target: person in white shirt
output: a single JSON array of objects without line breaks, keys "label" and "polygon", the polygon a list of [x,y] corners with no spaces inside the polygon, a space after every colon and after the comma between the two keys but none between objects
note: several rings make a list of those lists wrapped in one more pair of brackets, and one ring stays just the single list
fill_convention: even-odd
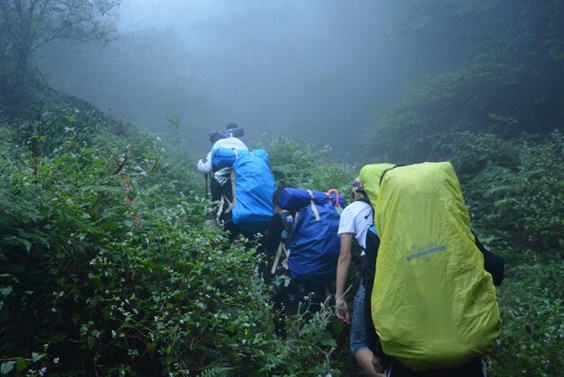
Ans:
[{"label": "person in white shirt", "polygon": [[[345,291],[345,286],[352,258],[352,241],[354,236],[361,247],[361,260],[367,259],[366,254],[372,255],[372,259],[377,250],[370,250],[375,247],[373,242],[367,238],[377,236],[373,229],[373,209],[358,177],[353,183],[352,192],[354,201],[343,209],[340,217],[338,233],[340,240],[340,252],[338,262],[336,280],[336,317],[345,323],[351,324],[350,337],[350,350],[367,376],[384,377],[380,362],[368,346],[367,335],[365,324],[365,291],[364,278],[360,283],[354,299],[352,322],[349,314],[348,305],[344,297]],[[361,270],[364,275],[365,266]]]},{"label": "person in white shirt", "polygon": [[212,164],[212,155],[214,151],[220,148],[226,148],[242,150],[248,150],[248,148],[244,142],[240,139],[233,136],[229,136],[231,137],[221,138],[214,142],[211,148],[206,157],[198,160],[197,166],[199,171],[207,174],[211,173],[213,169]]},{"label": "person in white shirt", "polygon": [[212,156],[214,151],[220,148],[227,148],[241,150],[248,150],[248,148],[242,140],[234,135],[243,135],[243,130],[238,127],[236,123],[231,123],[226,126],[227,131],[210,133],[210,138],[212,146],[206,157],[198,160],[197,165],[198,170],[205,174],[211,174],[210,185],[211,199],[217,201],[224,199],[218,212],[218,219],[223,225],[224,229],[228,231],[231,242],[241,231],[232,221],[231,216],[231,212],[225,212],[231,202],[233,202],[233,193],[231,181],[231,167],[216,169],[212,164]]}]

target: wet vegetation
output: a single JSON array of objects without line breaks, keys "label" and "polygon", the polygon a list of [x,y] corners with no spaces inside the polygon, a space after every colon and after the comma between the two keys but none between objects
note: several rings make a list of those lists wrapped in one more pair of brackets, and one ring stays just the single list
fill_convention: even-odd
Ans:
[{"label": "wet vegetation", "polygon": [[[198,157],[192,132],[171,115],[169,130],[157,136],[127,122],[117,121],[83,100],[57,92],[46,86],[33,62],[34,47],[50,36],[41,16],[13,28],[17,8],[9,0],[0,0],[0,167],[0,376],[325,376],[357,376],[361,373],[348,349],[348,329],[334,319],[331,307],[314,314],[301,313],[289,319],[287,339],[275,335],[269,291],[257,273],[262,240],[239,240],[231,245],[213,219],[216,207],[206,195],[204,178],[194,167]],[[329,157],[331,149],[288,138],[255,137],[251,145],[269,150],[271,168],[277,180],[322,191],[335,188],[345,192],[363,163],[386,162],[400,163],[452,160],[462,185],[475,230],[489,247],[506,258],[506,278],[498,293],[504,330],[489,360],[491,377],[558,376],[564,368],[564,297],[562,261],[564,257],[564,158],[562,70],[564,59],[564,4],[558,0],[547,0],[541,8],[527,0],[472,2],[465,0],[403,0],[404,17],[390,35],[400,42],[429,54],[422,61],[435,69],[409,83],[405,96],[394,105],[379,109],[362,133],[362,151],[356,150],[361,164],[349,164]],[[79,40],[82,32],[102,39],[111,35],[112,29],[72,29],[65,35]],[[102,0],[92,19],[108,14],[116,4]],[[28,39],[27,31],[46,30],[41,39]],[[68,16],[85,26],[82,9]],[[62,8],[46,8],[56,20]],[[359,274],[353,270],[353,286]]]},{"label": "wet vegetation", "polygon": [[[312,316],[302,313],[291,320],[288,339],[275,336],[267,288],[257,274],[259,241],[229,243],[212,219],[216,208],[205,196],[203,178],[194,168],[195,157],[179,145],[172,145],[132,127],[124,131],[91,114],[67,112],[39,113],[29,119],[3,123],[0,163],[4,178],[1,185],[0,257],[1,373],[8,375],[106,375],[285,376],[314,375],[330,372],[335,376],[352,376],[360,373],[347,350],[347,330],[334,319],[330,308]],[[561,352],[564,338],[561,277],[564,176],[559,166],[564,156],[562,134],[555,132],[544,138],[529,138],[506,142],[487,134],[461,133],[447,137],[436,151],[456,165],[477,231],[493,250],[507,257],[506,280],[498,293],[505,329],[491,358],[491,376],[556,375],[564,363]],[[278,179],[320,190],[345,189],[360,167],[333,162],[307,144],[287,139],[276,139],[262,145],[271,152],[271,166]]]}]

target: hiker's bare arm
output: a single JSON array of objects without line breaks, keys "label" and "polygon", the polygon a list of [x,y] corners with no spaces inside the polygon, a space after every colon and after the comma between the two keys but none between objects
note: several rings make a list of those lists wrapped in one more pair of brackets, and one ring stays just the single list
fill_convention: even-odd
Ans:
[{"label": "hiker's bare arm", "polygon": [[340,236],[340,251],[337,268],[336,285],[336,292],[335,296],[336,302],[336,310],[335,310],[337,318],[346,323],[350,321],[348,310],[348,305],[344,298],[345,291],[345,287],[352,257],[351,256],[352,241],[353,233],[342,233]]}]

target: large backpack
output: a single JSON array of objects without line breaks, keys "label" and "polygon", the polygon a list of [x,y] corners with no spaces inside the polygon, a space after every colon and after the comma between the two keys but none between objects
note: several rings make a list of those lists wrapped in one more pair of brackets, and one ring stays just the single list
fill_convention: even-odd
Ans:
[{"label": "large backpack", "polygon": [[274,177],[267,163],[268,157],[266,153],[266,158],[257,156],[252,151],[239,157],[233,165],[234,175],[234,203],[232,211],[232,218],[234,223],[244,231],[256,233],[265,231],[274,213],[272,198],[274,193],[275,187]]},{"label": "large backpack", "polygon": [[394,164],[386,163],[377,163],[375,164],[368,164],[363,166],[360,171],[359,174],[360,181],[363,183],[364,190],[367,194],[368,198],[373,206],[376,204],[377,200],[378,192],[380,188],[380,180],[383,173],[387,170],[394,167]]},{"label": "large backpack", "polygon": [[375,224],[380,240],[371,301],[372,319],[384,353],[397,359],[404,365],[416,371],[454,367],[491,352],[496,338],[500,335],[501,323],[492,276],[484,270],[484,257],[477,247],[475,237],[471,230],[469,217],[458,180],[450,162],[441,162],[399,166],[385,171],[378,182],[363,182],[365,187],[380,185],[375,200]]},{"label": "large backpack", "polygon": [[340,241],[337,234],[340,216],[329,197],[326,193],[317,191],[298,188],[285,188],[278,197],[278,204],[282,208],[296,213],[289,250],[288,263],[291,278],[297,281],[304,281],[319,284],[329,283],[335,279],[338,257],[340,250]]},{"label": "large backpack", "polygon": [[231,166],[233,170],[231,176],[233,191],[233,202],[227,211],[231,210],[233,223],[245,232],[258,233],[266,230],[274,213],[272,199],[275,188],[274,177],[268,165],[268,152],[260,149],[254,150],[237,150],[225,148],[220,148],[212,153],[212,165],[223,168]]},{"label": "large backpack", "polygon": [[213,151],[212,156],[212,166],[216,169],[228,167],[232,167],[235,162],[237,158],[241,157],[250,153],[257,157],[261,158],[268,164],[269,160],[269,156],[267,151],[263,149],[256,149],[250,150],[221,147]]}]

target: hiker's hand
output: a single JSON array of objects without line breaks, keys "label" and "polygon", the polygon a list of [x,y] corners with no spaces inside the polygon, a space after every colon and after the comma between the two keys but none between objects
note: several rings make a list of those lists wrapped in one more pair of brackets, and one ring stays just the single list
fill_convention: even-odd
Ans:
[{"label": "hiker's hand", "polygon": [[376,356],[374,356],[372,360],[372,363],[374,367],[379,374],[379,376],[384,377],[385,375],[385,371],[383,367],[382,362],[380,358]]},{"label": "hiker's hand", "polygon": [[345,323],[349,324],[350,320],[348,306],[347,302],[343,299],[337,299],[336,301],[335,310],[335,314],[337,318]]}]

